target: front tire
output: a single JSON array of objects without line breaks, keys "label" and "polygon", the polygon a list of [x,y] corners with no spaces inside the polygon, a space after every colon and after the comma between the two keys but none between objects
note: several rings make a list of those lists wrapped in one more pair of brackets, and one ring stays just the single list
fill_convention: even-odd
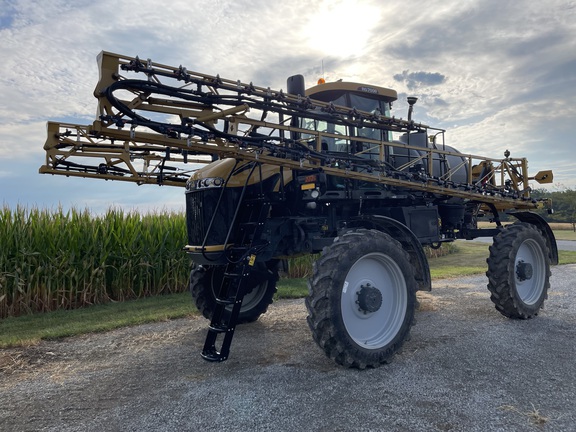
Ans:
[{"label": "front tire", "polygon": [[[266,312],[268,307],[273,301],[273,297],[277,290],[276,285],[279,277],[275,262],[256,264],[257,268],[250,273],[247,291],[243,299],[237,323],[247,323],[256,321],[262,314]],[[195,305],[205,318],[211,319],[216,307],[216,293],[220,286],[224,272],[225,266],[195,266],[190,275],[190,289]],[[233,306],[228,306],[225,310],[225,314],[230,314]]]},{"label": "front tire", "polygon": [[376,230],[358,229],[344,234],[336,239],[332,245],[324,250],[320,259],[315,263],[313,275],[308,284],[309,292],[306,303],[309,314],[307,320],[315,340],[330,359],[343,366],[356,368],[377,367],[389,361],[408,337],[414,319],[416,283],[413,268],[406,253],[398,242],[388,235]]},{"label": "front tire", "polygon": [[535,317],[543,306],[549,288],[550,266],[550,259],[545,239],[535,226],[522,222],[518,222],[503,229],[499,234],[494,237],[494,242],[490,249],[490,255],[487,260],[488,266],[487,276],[489,281],[488,288],[491,293],[491,299],[498,311],[508,318],[527,319]]}]

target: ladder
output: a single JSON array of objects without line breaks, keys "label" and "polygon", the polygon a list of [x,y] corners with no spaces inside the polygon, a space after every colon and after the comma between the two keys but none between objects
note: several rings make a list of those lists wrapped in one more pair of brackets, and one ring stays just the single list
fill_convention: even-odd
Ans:
[{"label": "ladder", "polygon": [[238,243],[227,250],[228,260],[220,286],[216,291],[216,306],[208,328],[204,346],[201,355],[206,361],[217,362],[225,361],[228,357],[231,344],[237,323],[244,296],[248,291],[248,287],[251,272],[256,262],[258,250],[268,245],[262,238],[264,226],[271,204],[264,194],[260,193],[257,197],[248,199],[240,199],[236,212],[238,219],[236,224],[231,225],[239,228]]}]

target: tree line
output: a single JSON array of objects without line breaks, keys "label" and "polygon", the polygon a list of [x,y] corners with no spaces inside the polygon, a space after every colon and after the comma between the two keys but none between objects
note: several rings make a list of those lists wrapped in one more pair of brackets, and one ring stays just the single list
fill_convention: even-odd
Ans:
[{"label": "tree line", "polygon": [[549,215],[546,209],[537,210],[550,222],[558,222],[571,223],[574,230],[576,231],[576,190],[566,189],[559,191],[549,191],[545,189],[536,189],[531,192],[531,197],[538,199],[551,199],[552,203],[553,213]]}]

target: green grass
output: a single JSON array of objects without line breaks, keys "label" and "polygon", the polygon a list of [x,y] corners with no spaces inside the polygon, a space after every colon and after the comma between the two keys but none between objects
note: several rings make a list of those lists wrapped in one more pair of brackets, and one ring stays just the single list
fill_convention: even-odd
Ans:
[{"label": "green grass", "polygon": [[66,311],[62,310],[7,318],[0,320],[0,348],[35,344],[42,339],[54,339],[93,332],[109,331],[116,328],[191,316],[197,313],[188,293],[180,293],[121,302],[110,303]]},{"label": "green grass", "polygon": [[448,278],[483,273],[487,270],[486,258],[489,256],[489,244],[466,242],[459,242],[457,246],[458,251],[452,254],[432,259],[429,260],[431,275],[433,279]]},{"label": "green grass", "polygon": [[559,263],[560,265],[569,264],[575,264],[576,262],[576,251],[559,251]]},{"label": "green grass", "polygon": [[307,283],[307,278],[296,278],[292,279],[284,278],[277,283],[278,291],[276,295],[276,299],[287,299],[300,298],[304,297],[308,294]]},{"label": "green grass", "polygon": [[[486,243],[472,242],[458,242],[458,252],[456,253],[429,260],[432,279],[447,278],[486,273],[487,268],[486,260],[489,255],[489,248],[490,244]],[[559,265],[576,263],[576,252],[568,251],[559,251]]]},{"label": "green grass", "polygon": [[576,232],[571,230],[555,230],[554,233],[557,240],[563,240],[576,241]]},{"label": "green grass", "polygon": [[[34,314],[0,320],[0,348],[35,344],[44,339],[53,339],[93,332],[106,331],[121,327],[184,317],[198,314],[188,293],[180,293],[128,301],[104,304],[78,309]],[[459,242],[457,253],[429,260],[433,279],[447,278],[483,273],[487,270],[488,244]],[[278,293],[275,299],[300,298],[307,295],[307,282],[305,278],[281,279],[278,284]],[[560,264],[576,263],[576,252],[560,251]]]}]

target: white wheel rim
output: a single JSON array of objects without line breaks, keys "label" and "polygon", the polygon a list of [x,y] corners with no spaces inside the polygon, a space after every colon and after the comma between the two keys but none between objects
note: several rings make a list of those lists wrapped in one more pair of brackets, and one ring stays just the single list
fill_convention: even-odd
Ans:
[{"label": "white wheel rim", "polygon": [[250,292],[246,293],[243,299],[242,305],[240,310],[242,311],[249,310],[257,306],[263,298],[266,293],[268,285],[267,281],[253,288]]},{"label": "white wheel rim", "polygon": [[[516,255],[514,271],[516,290],[520,299],[527,305],[533,305],[539,300],[544,289],[546,274],[546,267],[544,254],[538,242],[532,239],[526,239],[520,246]],[[528,278],[519,271],[520,266],[525,266],[527,265],[531,266],[531,273]]]},{"label": "white wheel rim", "polygon": [[[341,313],[344,325],[351,338],[359,345],[368,349],[377,349],[388,345],[398,334],[403,324],[406,315],[408,299],[406,282],[403,274],[397,263],[388,256],[380,253],[371,253],[362,257],[350,268],[342,288],[341,301]],[[360,290],[369,284],[380,291],[382,298],[381,306],[374,313],[361,310],[357,301]]]},{"label": "white wheel rim", "polygon": [[[251,290],[244,295],[240,309],[240,312],[244,312],[253,308],[257,306],[261,301],[264,297],[267,291],[268,285],[268,281],[263,281],[260,285],[256,286]],[[215,271],[212,275],[211,285],[214,297],[216,298],[217,294],[218,284],[221,283],[221,279],[217,278],[215,280]],[[225,307],[228,312],[231,312],[233,308],[233,304]]]}]

